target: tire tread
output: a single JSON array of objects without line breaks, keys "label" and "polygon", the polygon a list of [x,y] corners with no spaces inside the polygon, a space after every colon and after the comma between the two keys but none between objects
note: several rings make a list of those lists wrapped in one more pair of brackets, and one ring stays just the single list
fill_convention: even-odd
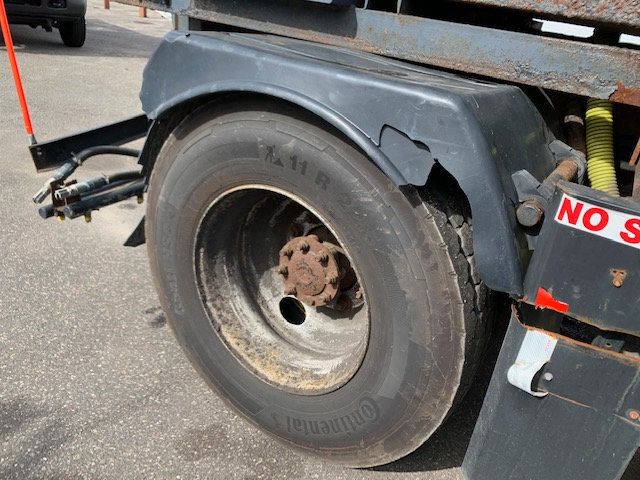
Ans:
[{"label": "tire tread", "polygon": [[465,197],[453,179],[447,177],[441,172],[434,172],[436,178],[419,191],[422,198],[441,231],[454,268],[452,275],[456,276],[464,306],[466,334],[465,341],[466,355],[459,390],[454,403],[459,403],[470,387],[487,347],[492,328],[492,294],[479,276],[473,252],[473,244],[471,212]]}]

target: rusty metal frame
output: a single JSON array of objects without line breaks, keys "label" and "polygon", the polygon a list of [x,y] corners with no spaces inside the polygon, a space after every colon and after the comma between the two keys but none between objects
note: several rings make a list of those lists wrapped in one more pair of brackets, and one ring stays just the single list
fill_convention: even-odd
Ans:
[{"label": "rusty metal frame", "polygon": [[517,10],[549,19],[599,26],[603,26],[632,34],[640,31],[640,0],[593,0],[589,1],[573,0],[454,0],[461,3],[488,6],[500,8]]},{"label": "rusty metal frame", "polygon": [[640,50],[616,46],[608,46],[505,30],[358,8],[331,8],[311,2],[295,2],[248,0],[238,2],[231,0],[175,0],[168,6],[161,0],[120,0],[124,3],[171,11],[181,15],[247,30],[269,33],[350,48],[452,70],[523,84],[640,106]]}]

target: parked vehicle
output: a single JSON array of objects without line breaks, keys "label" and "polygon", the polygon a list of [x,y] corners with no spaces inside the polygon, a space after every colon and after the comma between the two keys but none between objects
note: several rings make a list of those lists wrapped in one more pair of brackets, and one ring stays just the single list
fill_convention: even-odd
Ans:
[{"label": "parked vehicle", "polygon": [[[146,65],[141,93],[144,115],[30,147],[37,171],[57,169],[36,197],[42,218],[91,218],[92,211],[127,198],[147,196],[146,219],[126,242],[132,246],[146,242],[159,298],[181,345],[204,378],[244,418],[292,448],[349,466],[368,467],[393,461],[417,449],[455,410],[479,368],[491,330],[498,323],[509,326],[462,469],[468,479],[620,479],[640,444],[640,166],[640,50],[619,38],[640,33],[638,0],[611,2],[461,0],[456,2],[195,0],[176,3],[152,0],[126,0],[133,4],[175,12],[180,31],[169,33]],[[67,179],[95,154],[118,153],[137,158],[142,170],[72,183]],[[554,19],[595,28],[587,40],[542,32],[539,19]],[[147,138],[141,152],[120,146],[142,136]],[[498,315],[508,297],[512,316]]]},{"label": "parked vehicle", "polygon": [[34,28],[41,27],[50,32],[56,27],[64,44],[70,47],[80,47],[84,44],[86,37],[86,26],[85,17],[87,5],[86,0],[6,0],[5,4],[10,23],[28,25]]}]

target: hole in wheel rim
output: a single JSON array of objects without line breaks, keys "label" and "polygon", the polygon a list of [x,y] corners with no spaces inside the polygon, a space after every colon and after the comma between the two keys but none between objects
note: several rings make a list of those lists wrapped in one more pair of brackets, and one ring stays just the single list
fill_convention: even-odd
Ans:
[{"label": "hole in wheel rim", "polygon": [[306,314],[303,304],[295,298],[291,297],[284,297],[280,302],[279,306],[282,317],[289,323],[293,325],[300,325],[305,322]]}]

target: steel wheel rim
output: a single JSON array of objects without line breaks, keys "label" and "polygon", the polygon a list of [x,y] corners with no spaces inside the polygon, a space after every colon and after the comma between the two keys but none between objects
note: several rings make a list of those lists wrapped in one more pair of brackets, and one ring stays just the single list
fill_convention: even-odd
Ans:
[{"label": "steel wheel rim", "polygon": [[[303,395],[318,395],[334,391],[348,382],[360,368],[368,346],[370,319],[364,286],[351,257],[331,226],[308,203],[299,197],[267,185],[245,185],[228,190],[217,196],[200,220],[194,250],[195,275],[202,302],[217,336],[238,362],[263,381],[281,390]],[[313,231],[323,232],[327,230],[348,260],[356,276],[360,301],[352,299],[354,288],[346,289],[340,299],[351,298],[356,305],[350,310],[338,311],[338,295],[330,306],[310,307],[291,294],[286,295],[279,260],[283,246],[295,236],[294,227],[301,218],[312,220],[302,223],[304,229],[320,221],[322,228]]]}]

